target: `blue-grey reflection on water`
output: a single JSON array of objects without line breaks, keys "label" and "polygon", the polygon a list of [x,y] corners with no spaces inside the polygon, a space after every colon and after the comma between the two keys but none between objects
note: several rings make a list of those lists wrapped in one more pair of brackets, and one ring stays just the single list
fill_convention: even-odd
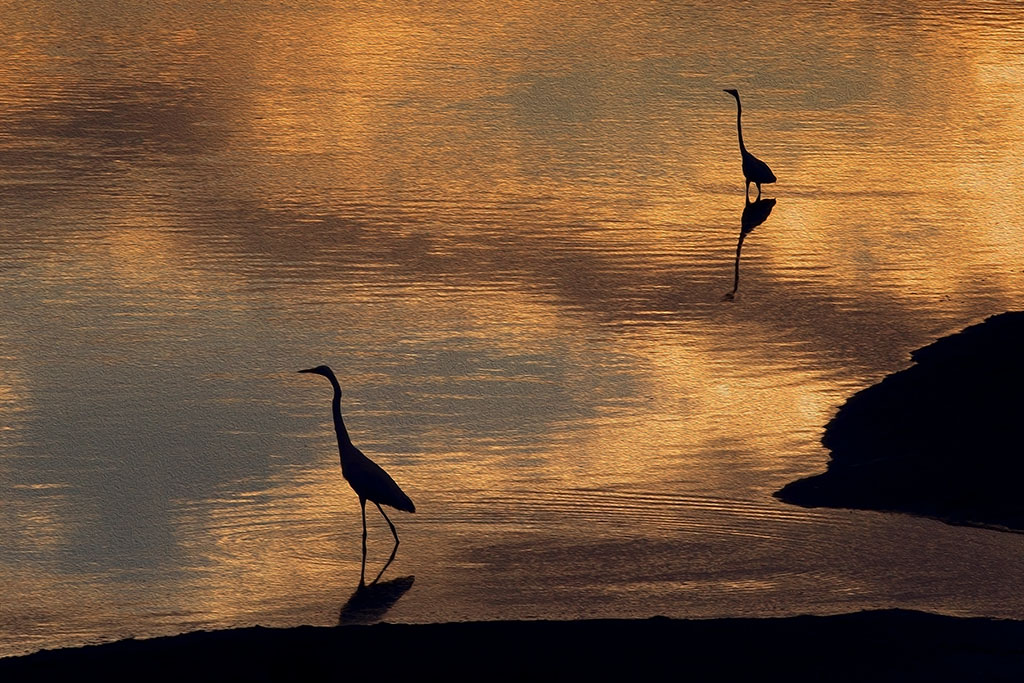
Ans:
[{"label": "blue-grey reflection on water", "polygon": [[[1014,3],[961,3],[953,7],[821,10],[812,2],[760,9],[753,24],[739,3],[700,10],[663,2],[628,10],[525,1],[497,15],[492,5],[424,6],[248,3],[241,9],[190,1],[148,8],[103,1],[80,13],[54,3],[9,13],[0,32],[0,319],[0,586],[0,654],[74,643],[248,624],[334,624],[359,575],[359,504],[340,477],[325,390],[297,380],[294,370],[330,362],[342,380],[347,423],[357,445],[388,469],[417,503],[418,513],[401,517],[402,547],[384,579],[415,574],[416,582],[385,613],[396,621],[530,617],[769,615],[899,606],[954,613],[1022,617],[1020,538],[893,515],[790,508],[771,498],[774,489],[824,466],[820,428],[845,396],[907,363],[908,351],[987,315],[1020,306],[1024,273],[1017,218],[1023,213],[1024,102],[1017,94],[1024,32]],[[745,140],[777,173],[779,202],[743,256],[743,285],[729,302],[742,193],[733,104],[725,86],[743,94]],[[368,572],[387,558],[390,536],[385,526],[371,527]],[[751,55],[734,47],[747,39],[762,47]]]}]

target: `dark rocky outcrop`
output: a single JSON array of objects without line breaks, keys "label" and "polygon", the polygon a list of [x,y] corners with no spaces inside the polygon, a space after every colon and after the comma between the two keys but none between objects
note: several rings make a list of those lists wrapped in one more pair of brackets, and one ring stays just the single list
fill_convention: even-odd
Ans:
[{"label": "dark rocky outcrop", "polygon": [[808,507],[822,506],[897,511],[935,517],[950,523],[1024,531],[1024,326],[1024,311],[1000,314],[913,352],[914,365],[850,397],[826,427],[822,443],[833,452],[826,473],[791,483],[775,494],[784,501]]}]

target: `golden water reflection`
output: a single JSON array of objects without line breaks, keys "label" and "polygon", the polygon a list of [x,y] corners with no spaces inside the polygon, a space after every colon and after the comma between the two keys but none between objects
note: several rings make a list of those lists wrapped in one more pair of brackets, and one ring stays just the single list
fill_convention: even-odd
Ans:
[{"label": "golden water reflection", "polygon": [[[992,313],[1021,306],[1024,260],[1016,225],[1023,210],[1024,103],[1013,84],[1024,67],[1021,17],[1012,2],[821,7],[811,2],[761,8],[755,23],[741,4],[690,7],[658,2],[626,9],[534,1],[494,6],[270,5],[241,9],[184,2],[144,10],[106,2],[89,11],[11,10],[0,32],[0,193],[6,208],[0,227],[0,485],[0,565],[7,602],[0,610],[0,653],[118,637],[247,624],[334,624],[359,575],[358,505],[339,475],[324,388],[297,381],[294,370],[327,361],[341,376],[352,437],[411,493],[420,512],[395,517],[404,542],[386,577],[416,576],[384,618],[398,620],[793,614],[898,606],[964,614],[1021,617],[1019,546],[1012,537],[880,514],[789,508],[770,497],[777,487],[824,466],[819,429],[845,396],[906,364],[909,350]],[[742,91],[747,142],[776,172],[779,203],[744,253],[741,296],[721,301],[732,281],[741,186],[732,106],[723,86]],[[371,529],[371,562],[387,559],[389,535],[380,523]]]}]

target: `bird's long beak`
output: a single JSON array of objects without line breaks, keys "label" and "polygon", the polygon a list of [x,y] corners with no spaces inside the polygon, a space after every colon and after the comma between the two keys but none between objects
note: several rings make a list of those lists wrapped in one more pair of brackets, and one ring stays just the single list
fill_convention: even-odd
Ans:
[{"label": "bird's long beak", "polygon": [[302,373],[311,373],[315,372],[315,368],[309,368],[311,369],[306,369],[300,370],[297,372]]}]

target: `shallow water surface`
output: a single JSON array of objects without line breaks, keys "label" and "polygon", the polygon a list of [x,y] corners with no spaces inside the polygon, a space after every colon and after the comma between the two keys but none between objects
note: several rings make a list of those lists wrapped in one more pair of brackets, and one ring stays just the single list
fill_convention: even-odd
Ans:
[{"label": "shallow water surface", "polygon": [[[110,1],[74,8],[58,2],[5,10],[0,63],[0,461],[0,653],[236,625],[523,618],[782,615],[903,606],[953,614],[1024,618],[1024,539],[905,516],[789,507],[770,495],[786,483],[824,468],[821,428],[845,397],[908,363],[909,350],[1024,301],[1024,256],[1020,236],[1024,181],[1024,14],[1011,2],[889,4],[826,10],[811,2],[690,8],[654,1],[629,9],[549,2],[477,3],[211,3],[198,0],[140,5]],[[401,578],[373,606],[352,598],[360,570],[359,503],[339,473],[327,381],[294,370],[332,364],[344,388],[343,407],[354,442],[392,474],[417,503],[416,515],[393,514],[403,543],[382,581]],[[730,86],[744,97],[744,143],[777,173],[774,211],[743,241],[737,293],[730,299],[744,198]],[[371,506],[368,574],[375,575],[390,553],[390,533]]]}]

